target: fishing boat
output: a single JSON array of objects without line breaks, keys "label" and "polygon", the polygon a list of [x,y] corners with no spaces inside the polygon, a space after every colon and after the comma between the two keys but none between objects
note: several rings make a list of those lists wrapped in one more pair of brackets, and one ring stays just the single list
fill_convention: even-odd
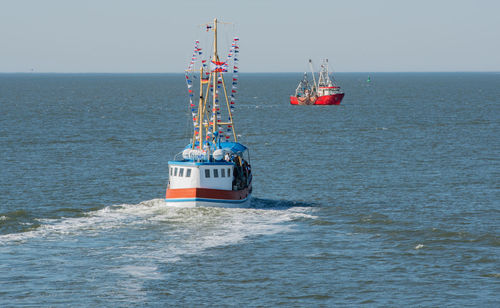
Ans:
[{"label": "fishing boat", "polygon": [[339,105],[344,97],[344,93],[340,86],[336,82],[332,75],[331,79],[328,67],[328,59],[325,59],[321,65],[318,81],[316,82],[315,74],[313,69],[311,59],[309,62],[313,79],[311,83],[308,79],[307,73],[304,73],[303,79],[299,83],[298,87],[296,88],[295,95],[290,97],[290,104],[295,105]]},{"label": "fishing boat", "polygon": [[234,37],[225,60],[219,57],[217,42],[217,26],[222,23],[215,18],[213,22],[202,26],[208,31],[213,31],[213,39],[212,52],[209,59],[202,59],[204,55],[199,41],[196,41],[192,57],[185,74],[193,128],[192,137],[190,143],[168,163],[169,176],[165,201],[168,206],[193,207],[203,206],[216,207],[241,207],[248,206],[251,198],[252,188],[252,175],[250,162],[249,149],[239,141],[235,130],[233,117],[238,85],[238,67],[239,39]]}]

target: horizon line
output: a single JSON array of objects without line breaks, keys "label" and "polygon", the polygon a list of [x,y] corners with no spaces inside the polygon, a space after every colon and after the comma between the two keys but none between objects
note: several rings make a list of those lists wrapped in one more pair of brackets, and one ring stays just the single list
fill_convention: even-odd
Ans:
[{"label": "horizon line", "polygon": [[[185,72],[90,72],[62,72],[40,71],[14,71],[10,72],[0,72],[0,74],[101,74],[105,75],[108,74],[159,74],[185,74]],[[337,71],[331,72],[335,74],[340,73],[363,73],[367,74],[380,73],[500,73],[500,70],[496,71],[494,70],[488,71],[490,70],[458,70],[448,71],[442,70],[444,71]],[[260,72],[238,72],[238,74],[302,74],[305,73],[301,71],[291,72],[267,72],[264,71]]]}]

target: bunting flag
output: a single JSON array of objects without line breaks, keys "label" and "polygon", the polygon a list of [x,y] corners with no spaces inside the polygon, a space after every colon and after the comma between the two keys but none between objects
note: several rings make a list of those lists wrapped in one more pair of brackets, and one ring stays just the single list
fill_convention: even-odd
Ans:
[{"label": "bunting flag", "polygon": [[[232,77],[229,108],[228,122],[231,122],[235,110],[234,108],[236,100],[236,95],[238,87],[238,70],[239,68],[237,55],[239,54],[239,48],[238,44],[240,39],[236,36],[233,40],[230,51],[228,54],[228,59],[232,59],[233,66],[232,69]],[[232,125],[227,125],[226,130],[226,140],[229,140],[231,135],[233,134],[233,129]]]},{"label": "bunting flag", "polygon": [[227,72],[227,66],[226,62],[216,61],[211,61],[211,71],[214,72]]},{"label": "bunting flag", "polygon": [[[195,64],[198,59],[198,56],[202,56],[202,50],[199,46],[199,42],[200,41],[196,40],[194,46],[193,55],[192,53],[191,59],[185,72],[186,83],[187,87],[190,104],[190,109],[192,116],[193,123],[194,129],[194,135],[199,137],[199,131],[197,119],[198,113],[196,106],[193,101],[194,96],[192,86],[193,88],[193,83],[190,77],[192,75]],[[200,145],[197,146],[200,148]]]}]

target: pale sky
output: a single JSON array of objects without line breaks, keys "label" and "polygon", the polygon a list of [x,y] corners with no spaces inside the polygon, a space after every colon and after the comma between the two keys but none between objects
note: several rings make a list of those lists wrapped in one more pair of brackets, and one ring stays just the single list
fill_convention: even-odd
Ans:
[{"label": "pale sky", "polygon": [[418,1],[402,0],[302,0],[232,0],[135,0],[0,0],[0,72],[73,72],[146,73],[183,72],[191,57],[194,39],[207,39],[207,34],[199,25],[210,21],[214,18],[235,24],[221,29],[221,38],[230,38],[234,34],[240,38],[240,72],[304,72],[307,68],[307,59],[318,61],[327,57],[335,72],[445,71],[500,71],[500,0],[422,0]]}]

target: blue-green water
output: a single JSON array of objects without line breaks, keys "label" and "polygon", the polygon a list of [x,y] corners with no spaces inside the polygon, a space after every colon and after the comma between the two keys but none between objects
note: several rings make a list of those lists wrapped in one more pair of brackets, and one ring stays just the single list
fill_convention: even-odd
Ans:
[{"label": "blue-green water", "polygon": [[183,75],[110,75],[0,74],[0,306],[100,307],[231,306],[447,306],[496,307],[500,299],[500,73],[371,73],[371,83],[366,82],[367,74],[336,74],[347,95],[340,106],[290,106],[288,100],[302,74],[241,74],[235,128],[251,152],[254,186],[251,209],[167,209],[162,202],[167,181],[167,161],[184,148],[192,130]]}]

